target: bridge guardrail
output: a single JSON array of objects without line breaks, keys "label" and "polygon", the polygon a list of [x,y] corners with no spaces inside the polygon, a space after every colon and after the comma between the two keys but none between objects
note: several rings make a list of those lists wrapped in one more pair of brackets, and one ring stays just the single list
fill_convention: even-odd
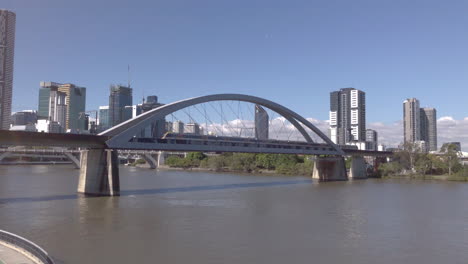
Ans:
[{"label": "bridge guardrail", "polygon": [[54,264],[52,259],[46,251],[34,243],[24,238],[6,231],[0,229],[0,241],[12,246],[13,247],[18,248],[25,251],[25,253],[40,261],[45,264]]}]

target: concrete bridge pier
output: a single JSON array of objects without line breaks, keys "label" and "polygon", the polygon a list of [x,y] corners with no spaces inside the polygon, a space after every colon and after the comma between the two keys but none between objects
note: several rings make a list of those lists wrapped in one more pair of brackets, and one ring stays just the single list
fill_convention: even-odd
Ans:
[{"label": "concrete bridge pier", "polygon": [[342,181],[348,179],[346,171],[345,160],[344,162],[344,157],[336,156],[331,156],[327,157],[316,157],[314,164],[312,179],[317,179],[321,181]]},{"label": "concrete bridge pier", "polygon": [[5,153],[1,153],[0,156],[0,162],[5,158],[11,155],[11,152],[3,152]]},{"label": "concrete bridge pier", "polygon": [[153,156],[154,155],[148,154],[143,154],[141,157],[147,162],[150,167],[150,169],[156,169],[159,165],[157,161]]},{"label": "concrete bridge pier", "polygon": [[78,193],[101,196],[118,196],[120,193],[118,154],[116,150],[102,149],[90,149],[81,151],[81,166],[78,187]]},{"label": "concrete bridge pier", "polygon": [[[158,159],[157,161],[158,167],[165,164],[166,155],[167,155],[165,151],[159,151],[158,155]],[[186,153],[185,156],[186,158]]]},{"label": "concrete bridge pier", "polygon": [[367,168],[366,163],[363,157],[361,156],[353,156],[351,161],[351,165],[350,169],[349,178],[356,179],[366,179],[367,177]]},{"label": "concrete bridge pier", "polygon": [[77,157],[71,153],[66,152],[62,153],[70,160],[76,169],[80,169],[81,167],[80,161],[79,157]]}]

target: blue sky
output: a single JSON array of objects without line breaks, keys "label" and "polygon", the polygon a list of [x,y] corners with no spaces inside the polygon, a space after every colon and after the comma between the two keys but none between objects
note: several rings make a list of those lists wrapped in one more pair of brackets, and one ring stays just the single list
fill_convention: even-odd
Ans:
[{"label": "blue sky", "polygon": [[280,103],[305,116],[323,120],[328,120],[329,92],[344,87],[354,87],[367,92],[367,122],[392,123],[402,119],[402,103],[405,98],[414,97],[420,99],[421,105],[437,108],[439,117],[449,116],[459,121],[468,116],[466,110],[468,79],[468,1],[401,1],[397,0],[347,1],[295,1],[253,0],[125,1],[2,0],[0,7],[16,11],[17,19],[13,110],[36,109],[39,81],[71,82],[88,88],[87,107],[89,111],[107,103],[109,83],[127,83],[127,64],[131,65],[131,77],[135,101],[144,95],[155,94],[164,102],[213,93],[242,93],[260,96]]}]

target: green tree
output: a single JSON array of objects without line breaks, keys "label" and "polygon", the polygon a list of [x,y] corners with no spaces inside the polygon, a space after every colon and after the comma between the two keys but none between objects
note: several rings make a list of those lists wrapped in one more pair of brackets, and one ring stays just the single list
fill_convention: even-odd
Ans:
[{"label": "green tree", "polygon": [[259,168],[270,170],[274,170],[277,163],[277,155],[275,154],[257,154],[256,157],[256,166]]},{"label": "green tree", "polygon": [[255,154],[249,153],[234,153],[232,156],[231,160],[229,165],[230,169],[238,171],[250,172],[254,170],[256,170],[256,159]]},{"label": "green tree", "polygon": [[444,145],[441,149],[441,151],[443,154],[442,158],[447,166],[449,175],[451,175],[453,170],[460,169],[461,167],[458,156],[457,146],[453,144],[446,144],[448,145]]},{"label": "green tree", "polygon": [[208,167],[216,171],[221,171],[226,165],[226,158],[223,156],[210,156],[208,159]]},{"label": "green tree", "polygon": [[431,154],[421,154],[417,156],[415,164],[415,169],[419,174],[426,175],[426,173],[430,172],[432,167],[432,159],[428,156]]},{"label": "green tree", "polygon": [[198,161],[205,159],[207,157],[204,153],[200,152],[191,152],[189,153],[188,153],[186,158],[190,159],[191,160],[200,160]]},{"label": "green tree", "polygon": [[379,174],[383,176],[395,175],[396,174],[400,173],[403,168],[400,162],[396,161],[392,161],[394,162],[382,163],[378,168]]}]

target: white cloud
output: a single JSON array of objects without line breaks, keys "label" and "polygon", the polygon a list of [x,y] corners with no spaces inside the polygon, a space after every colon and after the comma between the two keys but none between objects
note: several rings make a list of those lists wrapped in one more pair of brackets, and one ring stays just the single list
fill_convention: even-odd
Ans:
[{"label": "white cloud", "polygon": [[439,147],[445,142],[450,142],[457,141],[461,142],[463,150],[468,150],[468,116],[461,120],[457,120],[451,117],[442,117],[437,121],[438,127],[438,141]]},{"label": "white cloud", "polygon": [[380,122],[370,123],[367,126],[367,128],[377,130],[378,136],[379,144],[383,144],[389,147],[397,147],[403,140],[403,123],[401,120],[399,121],[388,124]]},{"label": "white cloud", "polygon": [[[461,120],[457,120],[449,116],[445,116],[438,119],[438,144],[439,148],[445,142],[460,141],[464,150],[468,150],[468,116]],[[400,120],[392,123],[374,122],[367,125],[368,128],[376,130],[378,133],[379,142],[389,147],[397,147],[403,140],[403,121]],[[229,125],[225,124],[208,124],[208,131],[212,131],[219,135],[222,134],[226,136],[234,135],[237,136],[244,136],[254,137],[254,122],[250,120],[241,120],[238,119],[229,121]],[[303,138],[294,126],[281,117],[273,119],[270,123],[270,138],[274,139],[293,140],[303,140]],[[321,130],[324,134],[328,136],[329,124],[329,120],[321,120],[313,118],[306,119]],[[309,133],[315,141],[322,142],[318,137]]]},{"label": "white cloud", "polygon": [[[456,141],[457,142],[461,142],[463,150],[468,150],[468,117],[458,120],[450,116],[445,116],[437,119],[438,143],[439,149],[443,143]],[[384,144],[388,146],[395,147],[403,141],[403,124],[402,120],[389,124],[384,124],[379,122],[373,123],[368,124],[368,128],[375,129],[379,134],[379,141]]]}]

